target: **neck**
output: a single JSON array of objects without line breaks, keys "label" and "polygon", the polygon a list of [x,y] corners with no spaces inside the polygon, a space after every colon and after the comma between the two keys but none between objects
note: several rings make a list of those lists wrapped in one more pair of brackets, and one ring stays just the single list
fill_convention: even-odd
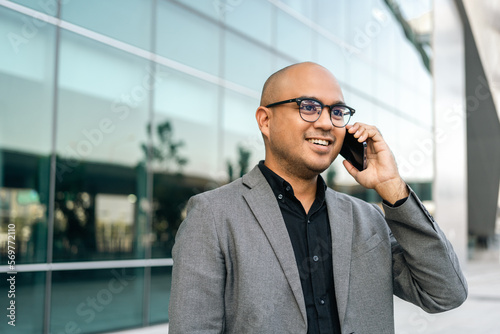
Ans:
[{"label": "neck", "polygon": [[305,178],[289,172],[283,169],[268,163],[265,160],[264,164],[274,172],[289,183],[293,188],[295,197],[299,200],[307,213],[312,205],[316,197],[317,184],[318,174],[310,178]]},{"label": "neck", "polygon": [[316,197],[317,183],[317,175],[314,179],[308,180],[303,180],[301,179],[294,182],[287,180],[292,186],[294,190],[294,194],[296,198],[300,201],[306,213],[308,213]]}]

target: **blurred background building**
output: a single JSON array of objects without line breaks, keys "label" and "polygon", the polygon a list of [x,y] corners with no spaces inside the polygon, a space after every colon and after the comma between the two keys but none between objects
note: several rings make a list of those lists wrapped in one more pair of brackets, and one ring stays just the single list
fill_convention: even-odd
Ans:
[{"label": "blurred background building", "polygon": [[[64,0],[0,0],[0,298],[0,306],[8,305],[7,286],[9,230],[15,229],[17,333],[95,333],[168,322],[172,245],[189,197],[229,182],[251,169],[264,155],[263,143],[254,118],[262,85],[270,73],[295,62],[312,60],[330,69],[341,83],[346,103],[357,110],[353,120],[377,125],[395,153],[402,175],[437,216],[464,263],[478,247],[495,245],[500,169],[499,80],[498,64],[499,6],[492,0],[477,6],[473,1],[317,0],[108,0],[104,1]],[[339,158],[323,176],[333,188],[378,203],[376,193],[359,188],[344,170]],[[8,333],[12,328],[2,320],[0,332]]]}]

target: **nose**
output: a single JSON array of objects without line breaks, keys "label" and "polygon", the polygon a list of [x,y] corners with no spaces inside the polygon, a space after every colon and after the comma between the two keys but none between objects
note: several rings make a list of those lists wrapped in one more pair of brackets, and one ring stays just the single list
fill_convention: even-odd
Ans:
[{"label": "nose", "polygon": [[330,110],[328,106],[323,107],[323,108],[319,118],[318,119],[314,124],[315,127],[325,130],[330,130],[333,128],[333,124],[331,120]]}]

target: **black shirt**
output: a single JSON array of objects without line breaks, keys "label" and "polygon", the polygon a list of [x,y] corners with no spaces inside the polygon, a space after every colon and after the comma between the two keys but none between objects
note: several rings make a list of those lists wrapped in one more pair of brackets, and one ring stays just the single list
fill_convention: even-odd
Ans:
[{"label": "black shirt", "polygon": [[318,176],[316,198],[307,214],[300,202],[295,196],[291,185],[271,170],[261,160],[259,167],[272,189],[278,202],[293,248],[299,272],[307,312],[308,328],[308,333],[312,334],[321,333],[341,333],[334,288],[333,275],[331,231],[325,199],[326,185],[321,176]]}]

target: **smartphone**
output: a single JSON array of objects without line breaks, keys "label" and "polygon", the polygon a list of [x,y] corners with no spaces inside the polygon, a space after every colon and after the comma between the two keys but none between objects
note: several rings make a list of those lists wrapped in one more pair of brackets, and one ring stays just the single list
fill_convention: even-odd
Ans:
[{"label": "smartphone", "polygon": [[361,143],[354,137],[354,135],[349,133],[346,128],[346,132],[342,148],[341,149],[340,154],[347,160],[355,167],[360,171],[363,171],[367,166],[367,159],[366,155],[367,147],[366,141]]}]

